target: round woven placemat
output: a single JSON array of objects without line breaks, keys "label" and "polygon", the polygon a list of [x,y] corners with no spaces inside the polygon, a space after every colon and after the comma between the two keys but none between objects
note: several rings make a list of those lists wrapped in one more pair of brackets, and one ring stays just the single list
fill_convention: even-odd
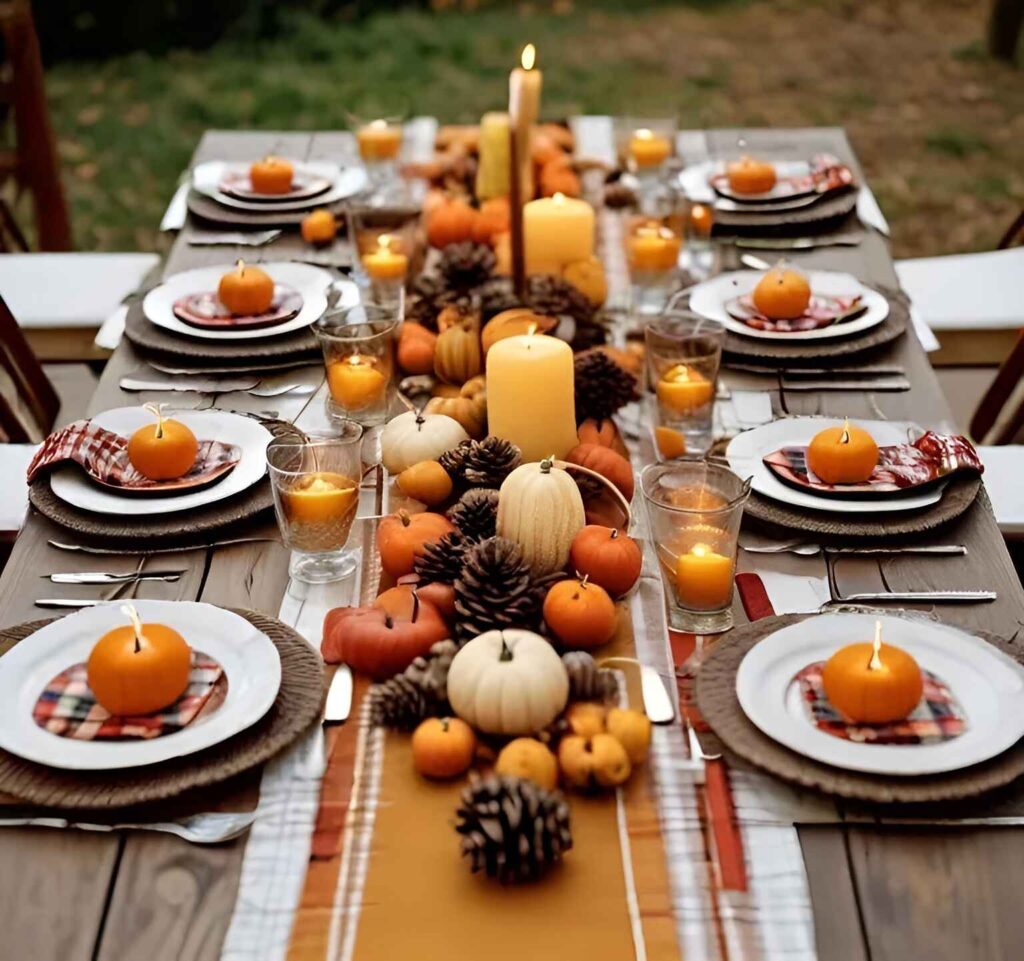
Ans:
[{"label": "round woven placemat", "polygon": [[[745,760],[785,780],[841,797],[877,803],[898,803],[905,804],[952,801],[973,797],[1003,786],[1024,773],[1024,739],[993,759],[964,769],[937,775],[897,777],[844,770],[813,760],[783,746],[760,731],[745,715],[736,696],[736,673],[745,654],[760,640],[779,629],[805,619],[806,615],[789,615],[764,619],[734,630],[717,642],[702,663],[696,682],[697,703],[703,716],[728,749]],[[972,631],[1016,660],[1021,660],[1021,649],[981,631]]]},{"label": "round woven placemat", "polygon": [[782,228],[797,227],[804,229],[847,216],[856,208],[858,193],[857,188],[822,198],[813,204],[787,211],[748,213],[741,211],[727,211],[716,209],[714,214],[715,226],[739,233],[770,232],[781,232]]},{"label": "round woven placemat", "polygon": [[950,480],[937,503],[917,510],[901,512],[844,514],[795,507],[752,492],[745,507],[745,514],[771,526],[823,535],[862,538],[887,537],[928,532],[950,522],[965,512],[973,503],[981,489],[981,479],[976,476],[963,475]]},{"label": "round woven placemat", "polygon": [[147,319],[143,312],[141,302],[135,302],[129,307],[125,324],[125,336],[144,354],[156,356],[166,360],[180,361],[184,359],[214,362],[218,365],[249,364],[261,360],[280,362],[315,360],[320,356],[320,349],[311,328],[306,328],[272,337],[240,340],[220,340],[192,338],[158,327]]},{"label": "round woven placemat", "polygon": [[[276,701],[264,717],[239,734],[202,751],[154,765],[114,771],[69,771],[40,765],[0,750],[0,790],[27,802],[62,808],[114,808],[160,800],[225,780],[266,761],[291,744],[312,725],[319,722],[323,697],[323,667],[318,653],[301,635],[276,619],[249,610],[233,610],[270,638],[281,656],[282,682]],[[0,631],[0,653],[53,620],[46,619],[20,625]]]},{"label": "round woven placemat", "polygon": [[903,294],[890,288],[875,285],[874,289],[885,297],[889,305],[889,314],[882,323],[860,333],[848,337],[823,340],[802,340],[786,341],[768,340],[746,337],[727,331],[723,348],[724,353],[734,359],[741,359],[792,367],[813,366],[827,359],[844,359],[870,351],[895,340],[905,333],[910,319],[908,303]]},{"label": "round woven placemat", "polygon": [[[323,206],[314,204],[306,209],[297,211],[250,211],[223,205],[205,195],[192,190],[187,196],[187,207],[192,214],[209,224],[261,228],[296,226],[313,210]],[[336,214],[342,214],[344,207],[344,201],[337,201],[324,207]]]}]

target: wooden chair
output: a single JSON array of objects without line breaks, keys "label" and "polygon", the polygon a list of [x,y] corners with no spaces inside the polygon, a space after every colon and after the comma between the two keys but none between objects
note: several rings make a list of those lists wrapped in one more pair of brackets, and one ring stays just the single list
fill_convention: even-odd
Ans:
[{"label": "wooden chair", "polygon": [[[12,107],[16,146],[14,150],[0,151],[0,187],[13,179],[16,191],[26,190],[31,194],[39,249],[46,251],[71,250],[70,222],[60,177],[59,160],[46,102],[42,62],[29,0],[0,0],[0,38],[3,48],[3,72],[0,76],[0,101]],[[0,250],[28,249],[27,242],[5,200],[0,197]]]},{"label": "wooden chair", "polygon": [[60,397],[32,352],[25,336],[7,305],[0,295],[0,440],[4,443],[39,443],[50,431],[60,408]]}]

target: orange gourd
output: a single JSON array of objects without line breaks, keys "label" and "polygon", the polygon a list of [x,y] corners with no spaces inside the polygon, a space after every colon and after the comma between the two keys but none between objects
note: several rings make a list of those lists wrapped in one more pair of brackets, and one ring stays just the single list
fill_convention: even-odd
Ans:
[{"label": "orange gourd", "polygon": [[585,737],[590,737],[606,731],[606,708],[600,703],[580,701],[570,705],[565,714],[565,719],[571,733]]},{"label": "orange gourd", "polygon": [[687,450],[685,436],[681,430],[661,425],[654,427],[655,443],[660,457],[665,460],[670,460],[685,455]]},{"label": "orange gourd", "polygon": [[127,444],[127,452],[130,463],[139,473],[152,480],[168,480],[181,477],[190,471],[195,462],[198,451],[198,442],[193,432],[183,423],[163,416],[162,405],[147,404],[144,409],[153,413],[157,419],[155,424],[145,425],[134,431]]},{"label": "orange gourd", "polygon": [[331,211],[324,209],[317,209],[305,216],[300,224],[301,236],[307,243],[318,246],[330,244],[335,238],[338,228],[336,218]]},{"label": "orange gourd", "polygon": [[646,759],[651,739],[651,722],[645,713],[636,710],[613,707],[607,712],[606,723],[607,731],[621,743],[634,766]]},{"label": "orange gourd", "polygon": [[731,189],[737,193],[748,194],[764,193],[772,189],[776,182],[777,177],[775,169],[771,163],[760,161],[748,156],[743,156],[739,160],[728,163],[726,169],[726,175]]},{"label": "orange gourd", "polygon": [[477,212],[465,201],[455,198],[447,198],[434,207],[426,217],[426,230],[429,243],[433,246],[439,248],[471,239],[476,224]]},{"label": "orange gourd", "polygon": [[[455,614],[455,593],[452,585],[438,582],[425,582],[416,574],[410,574],[398,579],[398,587],[411,593],[414,589],[422,601],[427,601],[436,607],[447,621],[451,621]],[[378,602],[383,595],[378,596]]]},{"label": "orange gourd", "polygon": [[825,664],[822,674],[824,690],[831,704],[846,717],[855,723],[878,724],[891,722],[907,717],[917,705],[923,693],[922,672],[915,659],[903,649],[879,643],[865,642],[848,645],[835,652]]},{"label": "orange gourd", "polygon": [[473,318],[465,318],[459,323],[445,329],[438,337],[435,349],[434,362],[434,372],[439,378],[451,384],[461,385],[480,374],[484,370],[479,327]]},{"label": "orange gourd", "polygon": [[412,750],[414,765],[420,774],[430,778],[449,779],[465,773],[473,762],[476,750],[476,737],[471,727],[459,718],[430,718],[420,723],[412,735]]},{"label": "orange gourd", "polygon": [[485,324],[481,333],[481,344],[485,355],[496,342],[509,337],[530,333],[543,334],[555,328],[558,322],[555,318],[540,315],[525,307],[518,307],[499,312]]},{"label": "orange gourd", "polygon": [[583,191],[580,179],[572,169],[570,160],[567,156],[550,161],[540,169],[539,182],[542,195],[549,197],[559,193],[569,197],[579,197]]},{"label": "orange gourd", "polygon": [[449,637],[449,628],[437,608],[414,592],[408,616],[395,615],[379,605],[335,608],[327,613],[323,625],[321,651],[326,663],[346,663],[353,669],[381,681],[405,669],[415,657],[427,654],[432,645]]},{"label": "orange gourd", "polygon": [[581,292],[594,307],[599,307],[604,304],[608,294],[608,287],[605,269],[602,261],[596,255],[586,259],[569,263],[563,270],[563,279]]},{"label": "orange gourd", "polygon": [[558,775],[558,764],[555,755],[543,744],[534,738],[520,737],[509,742],[499,753],[495,767],[497,773],[530,780],[547,790],[553,790],[557,787]]},{"label": "orange gourd", "polygon": [[443,515],[428,512],[415,514],[401,510],[396,513],[383,518],[378,526],[377,543],[383,570],[396,579],[413,572],[416,557],[421,554],[426,544],[435,542],[455,528]]},{"label": "orange gourd", "polygon": [[437,460],[426,460],[413,465],[398,475],[397,483],[403,494],[432,507],[442,503],[452,494],[452,479]]},{"label": "orange gourd", "polygon": [[843,426],[830,427],[815,435],[807,450],[806,459],[808,468],[823,481],[828,484],[851,484],[866,481],[871,475],[878,463],[878,446],[870,434],[861,428],[849,424],[848,419]]},{"label": "orange gourd", "polygon": [[626,782],[630,777],[632,766],[626,750],[616,738],[606,733],[600,733],[590,737],[571,735],[561,740],[558,751],[558,760],[563,779],[569,786],[584,790],[606,787],[616,787]]},{"label": "orange gourd", "polygon": [[260,268],[246,265],[243,260],[239,260],[235,269],[221,276],[218,287],[218,298],[231,313],[237,315],[255,315],[263,313],[269,309],[273,300],[274,290],[274,283],[271,277]]},{"label": "orange gourd", "polygon": [[615,528],[588,524],[574,538],[570,551],[569,563],[571,568],[580,574],[588,576],[590,582],[604,588],[613,597],[622,596],[630,590],[639,578],[642,566],[642,553],[635,540]]},{"label": "orange gourd", "polygon": [[542,167],[553,161],[557,161],[566,156],[565,152],[559,144],[549,132],[535,128],[532,134],[531,141],[531,155],[533,163],[538,166]]},{"label": "orange gourd", "polygon": [[174,703],[187,688],[191,666],[191,649],[178,632],[163,624],[141,624],[133,607],[127,605],[122,609],[130,618],[132,623],[112,630],[101,637],[90,653],[87,664],[88,684],[100,704],[113,715],[122,716],[151,714]]},{"label": "orange gourd", "polygon": [[443,414],[457,421],[473,439],[481,439],[485,433],[487,412],[486,391],[486,381],[484,375],[478,375],[459,387],[441,383],[434,388],[434,395],[423,410],[427,413]]},{"label": "orange gourd", "polygon": [[406,373],[412,375],[432,374],[437,336],[422,325],[406,320],[399,330],[396,355],[399,366]]},{"label": "orange gourd", "polygon": [[580,444],[592,444],[611,449],[629,461],[629,453],[614,421],[609,418],[598,421],[592,418],[588,418],[579,425],[577,434]]},{"label": "orange gourd", "polygon": [[590,648],[599,646],[609,641],[615,633],[618,619],[616,608],[608,593],[599,585],[590,583],[585,576],[559,581],[548,590],[543,606],[543,616],[548,627],[564,646],[572,648]]},{"label": "orange gourd", "polygon": [[277,195],[287,193],[291,190],[294,176],[294,167],[288,160],[274,156],[267,156],[250,166],[250,180],[253,191],[260,194]]},{"label": "orange gourd", "polygon": [[635,483],[631,465],[626,459],[610,448],[588,443],[583,443],[572,449],[566,456],[566,461],[592,470],[604,477],[617,487],[627,501],[631,501],[634,493]]},{"label": "orange gourd", "polygon": [[753,290],[752,297],[755,306],[762,314],[772,319],[793,319],[802,316],[810,303],[811,292],[808,280],[801,272],[780,266],[770,269],[762,276]]},{"label": "orange gourd", "polygon": [[475,242],[486,244],[493,244],[495,236],[510,231],[511,216],[509,199],[505,197],[497,197],[485,201],[481,204],[473,225],[471,237]]}]

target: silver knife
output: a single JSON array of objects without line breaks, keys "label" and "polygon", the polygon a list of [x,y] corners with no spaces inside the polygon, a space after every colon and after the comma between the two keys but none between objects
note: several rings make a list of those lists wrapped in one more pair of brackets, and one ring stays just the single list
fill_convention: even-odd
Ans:
[{"label": "silver knife", "polygon": [[798,250],[829,246],[858,246],[861,242],[864,235],[850,234],[816,237],[790,238],[772,238],[738,237],[732,243],[737,247],[748,249],[781,250]]},{"label": "silver knife", "polygon": [[46,542],[52,547],[61,550],[101,555],[136,556],[144,556],[163,553],[179,553],[197,550],[204,550],[241,544],[253,543],[276,542],[280,539],[275,536],[257,537],[253,536],[221,540],[188,547],[149,547],[142,551],[132,552],[127,551],[123,548],[107,548],[89,545],[74,544],[51,539]]},{"label": "silver knife", "polygon": [[887,365],[852,367],[820,368],[792,368],[740,363],[728,363],[726,369],[750,373],[777,376],[792,379],[803,377],[823,377],[870,378],[905,375],[905,368],[897,365]]},{"label": "silver knife", "polygon": [[340,664],[336,669],[328,691],[324,713],[324,725],[337,724],[346,720],[350,713],[353,689],[353,682],[350,668],[344,664]]},{"label": "silver knife", "polygon": [[186,569],[174,569],[172,570],[157,570],[138,573],[127,573],[119,574],[100,572],[81,572],[55,573],[48,575],[50,581],[59,584],[76,584],[95,585],[127,583],[133,581],[159,581],[170,582],[177,581]]},{"label": "silver knife", "polygon": [[675,711],[670,697],[657,671],[649,665],[641,664],[640,669],[641,691],[645,712],[651,722],[657,724],[664,724],[672,722],[675,717]]},{"label": "silver knife", "polygon": [[872,592],[845,595],[834,597],[834,603],[858,602],[862,601],[914,603],[923,602],[946,603],[968,603],[991,602],[997,600],[998,596],[996,592],[983,590],[939,590],[935,591]]},{"label": "silver knife", "polygon": [[41,598],[34,601],[35,606],[42,608],[58,609],[67,608],[86,608],[108,603],[118,603],[115,601],[108,601],[100,599],[79,599],[57,598]]},{"label": "silver knife", "polygon": [[906,377],[900,376],[871,379],[797,380],[792,379],[785,374],[782,378],[782,387],[787,392],[844,391],[891,392],[903,392],[911,389],[910,381]]}]

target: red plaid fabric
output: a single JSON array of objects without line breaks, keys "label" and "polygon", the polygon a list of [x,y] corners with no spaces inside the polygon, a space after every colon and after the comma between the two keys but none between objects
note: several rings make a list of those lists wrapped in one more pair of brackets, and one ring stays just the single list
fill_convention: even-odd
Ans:
[{"label": "red plaid fabric", "polygon": [[811,720],[819,730],[837,737],[859,742],[909,745],[937,743],[953,739],[964,732],[966,724],[962,711],[946,684],[934,674],[923,670],[924,687],[922,699],[910,716],[900,721],[876,725],[853,724],[847,721],[830,703],[825,695],[822,679],[823,662],[816,662],[804,668],[795,676],[799,683],[803,702]]},{"label": "red plaid fabric", "polygon": [[[79,464],[93,477],[101,482],[128,487],[140,487],[157,486],[163,483],[146,478],[133,467],[128,458],[126,437],[100,427],[87,420],[79,420],[48,436],[41,445],[28,467],[27,479],[30,484],[40,472],[69,460]],[[196,460],[186,477],[192,477],[211,473],[223,465],[241,459],[238,447],[213,440],[202,440],[199,444]]]},{"label": "red plaid fabric", "polygon": [[743,309],[742,314],[739,310],[734,314],[741,322],[754,329],[772,332],[796,332],[814,330],[834,325],[836,318],[850,314],[861,302],[861,295],[843,296],[812,296],[805,313],[799,317],[790,319],[771,319],[757,310],[751,293],[738,297],[738,303]]},{"label": "red plaid fabric", "polygon": [[77,663],[54,677],[42,692],[33,710],[33,717],[39,726],[56,735],[82,740],[117,739],[151,739],[180,730],[195,719],[224,678],[222,666],[207,655],[193,650],[189,683],[181,697],[166,709],[155,714],[135,716],[112,716],[96,700],[87,683],[87,667],[85,663]]}]

